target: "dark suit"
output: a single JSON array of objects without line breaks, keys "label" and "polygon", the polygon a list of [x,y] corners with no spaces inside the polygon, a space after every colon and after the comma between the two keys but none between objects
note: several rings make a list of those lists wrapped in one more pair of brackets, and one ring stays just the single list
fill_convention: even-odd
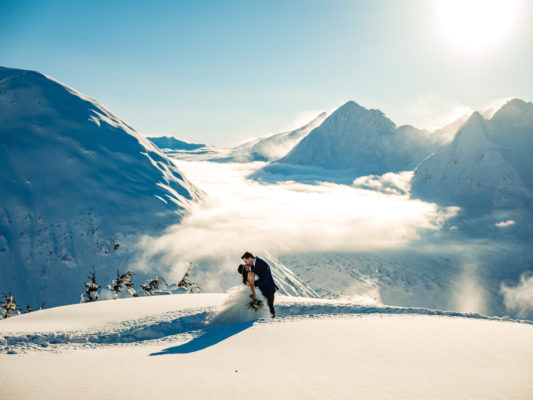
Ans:
[{"label": "dark suit", "polygon": [[259,278],[259,279],[255,281],[254,286],[258,287],[261,291],[264,296],[267,300],[271,314],[275,317],[274,302],[274,296],[275,292],[279,289],[275,284],[273,279],[269,265],[263,260],[257,257],[256,256],[255,263],[251,269]]}]

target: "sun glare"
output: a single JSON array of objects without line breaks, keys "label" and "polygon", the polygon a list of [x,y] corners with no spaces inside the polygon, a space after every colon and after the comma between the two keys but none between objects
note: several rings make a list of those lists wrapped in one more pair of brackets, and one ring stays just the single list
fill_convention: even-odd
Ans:
[{"label": "sun glare", "polygon": [[519,8],[519,0],[442,0],[438,2],[437,14],[440,31],[447,42],[454,47],[469,52],[479,52],[490,48],[505,41],[509,36],[515,26]]}]

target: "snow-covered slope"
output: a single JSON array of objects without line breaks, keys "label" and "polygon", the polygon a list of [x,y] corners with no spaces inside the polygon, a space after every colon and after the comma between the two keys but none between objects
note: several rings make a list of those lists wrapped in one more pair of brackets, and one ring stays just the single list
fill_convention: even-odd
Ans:
[{"label": "snow-covered slope", "polygon": [[161,149],[180,150],[194,150],[207,146],[204,144],[200,144],[190,143],[176,139],[175,137],[161,136],[163,137],[148,137],[149,140]]},{"label": "snow-covered slope", "polygon": [[464,125],[468,120],[472,114],[466,114],[446,125],[434,131],[430,134],[432,139],[442,145],[450,143],[454,138],[457,133]]},{"label": "snow-covered slope", "polygon": [[323,122],[327,116],[327,112],[322,112],[307,124],[295,130],[287,132],[280,133],[266,137],[260,137],[244,143],[233,148],[228,159],[224,159],[239,162],[262,161],[273,161],[278,160],[286,155],[306,136]]},{"label": "snow-covered slope", "polygon": [[241,163],[258,161],[265,162],[274,161],[283,157],[291,150],[311,131],[322,123],[328,114],[324,112],[305,125],[295,130],[257,138],[244,142],[232,148],[219,148],[211,146],[191,144],[177,140],[173,138],[149,138],[156,144],[165,151],[166,154],[180,160],[210,161],[224,163],[232,162]]},{"label": "snow-covered slope", "polygon": [[159,149],[97,102],[40,73],[1,67],[0,72],[0,242],[0,292],[13,292],[19,303],[30,303],[34,306],[46,301],[50,305],[78,302],[84,280],[92,264],[101,278],[109,281],[118,268],[123,269],[134,252],[135,239],[138,234],[155,233],[180,220],[192,204],[203,196]]},{"label": "snow-covered slope", "polygon": [[506,104],[488,121],[479,113],[473,114],[451,143],[439,150],[420,165],[415,172],[412,182],[412,196],[446,205],[454,205],[463,208],[463,216],[476,217],[491,215],[494,219],[493,223],[513,221],[510,225],[527,223],[527,214],[531,213],[533,201],[533,160],[531,156],[533,149],[533,104],[515,98]]},{"label": "snow-covered slope", "polygon": [[264,168],[264,172],[276,173],[280,171],[280,165],[287,165],[317,167],[336,170],[349,170],[352,178],[369,175],[380,175],[390,172],[398,172],[412,169],[427,156],[433,152],[437,144],[429,138],[427,132],[419,130],[411,126],[402,126],[398,127],[379,110],[368,110],[352,101],[349,101],[334,112],[318,127],[311,132],[286,156],[277,162]]},{"label": "snow-covered slope", "polygon": [[424,309],[361,306],[355,303],[284,297],[276,298],[279,317],[226,324],[213,323],[225,302],[226,294],[197,294],[120,300],[70,306],[41,311],[0,321],[0,398],[7,399],[53,398],[58,399],[89,399],[100,398],[127,399],[149,392],[160,399],[190,398],[199,399],[300,398],[335,399],[451,399],[473,398],[494,399],[528,399],[533,392],[533,325],[471,315],[445,313]]}]

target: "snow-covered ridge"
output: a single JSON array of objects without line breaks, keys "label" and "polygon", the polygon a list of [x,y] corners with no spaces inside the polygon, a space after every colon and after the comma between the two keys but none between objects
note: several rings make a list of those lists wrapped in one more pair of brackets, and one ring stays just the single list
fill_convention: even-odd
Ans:
[{"label": "snow-covered ridge", "polygon": [[91,265],[95,265],[102,279],[106,281],[133,256],[136,235],[159,232],[171,224],[178,222],[204,194],[193,185],[164,153],[98,102],[51,78],[37,72],[0,67],[0,194],[0,263],[4,266],[0,271],[0,292],[13,292],[19,303],[60,305],[79,301],[80,287]]},{"label": "snow-covered ridge", "polygon": [[[337,109],[295,146],[286,156],[274,163],[267,166],[254,177],[261,178],[265,175],[272,174],[288,175],[305,172],[302,168],[317,167],[329,170],[343,170],[348,172],[352,180],[356,177],[370,175],[380,175],[390,172],[398,172],[414,169],[418,163],[433,152],[439,145],[438,140],[434,139],[426,132],[407,125],[398,127],[379,110],[369,110],[352,101],[350,101]],[[307,174],[315,174],[314,170],[309,170]]]},{"label": "snow-covered ridge", "polygon": [[[189,334],[195,336],[200,331],[210,330],[224,324],[218,323],[215,317],[226,299],[228,294],[186,294],[180,295],[112,300],[95,303],[81,304],[40,311],[0,321],[0,353],[14,353],[38,350],[50,350],[57,351],[64,347],[72,349],[77,348],[115,345],[152,343],[171,340],[177,335]],[[303,298],[287,296],[276,296],[276,313],[278,322],[295,320],[293,319],[357,315],[419,315],[469,318],[494,321],[510,321],[533,324],[531,321],[518,321],[507,318],[488,317],[476,314],[466,314],[411,307],[368,306],[346,301]],[[274,321],[261,319],[264,322]]]},{"label": "snow-covered ridge", "polygon": [[163,137],[148,137],[148,139],[157,146],[162,149],[179,150],[194,150],[207,146],[204,144],[200,144],[190,143],[176,139],[175,137],[161,136]]},{"label": "snow-covered ridge", "polygon": [[241,144],[231,149],[230,156],[219,161],[233,161],[240,162],[263,161],[275,161],[280,159],[285,156],[304,138],[314,129],[319,126],[327,117],[327,112],[322,112],[312,120],[298,129],[292,131],[275,134],[270,136],[257,138]]},{"label": "snow-covered ridge", "polygon": [[530,213],[533,202],[533,167],[531,155],[533,148],[533,104],[516,99],[508,102],[493,115],[491,119],[486,119],[479,113],[474,113],[459,131],[452,142],[437,151],[416,169],[412,183],[412,196],[446,205],[460,206],[467,215],[477,217],[491,215],[495,218],[494,224],[503,221],[516,220],[517,225],[512,228],[516,229],[521,225],[527,225],[526,213]]}]

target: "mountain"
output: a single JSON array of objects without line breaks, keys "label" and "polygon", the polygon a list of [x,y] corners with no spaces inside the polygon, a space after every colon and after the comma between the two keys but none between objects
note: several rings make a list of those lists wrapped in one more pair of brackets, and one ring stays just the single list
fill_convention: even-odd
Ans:
[{"label": "mountain", "polygon": [[304,126],[292,131],[279,133],[271,136],[258,138],[248,141],[237,146],[232,149],[229,158],[233,161],[240,162],[263,161],[275,161],[285,156],[307,135],[315,128],[321,124],[327,116],[327,112],[323,112]]},{"label": "mountain", "polygon": [[431,139],[426,132],[407,125],[398,127],[379,110],[369,110],[350,100],[334,112],[319,126],[312,131],[286,156],[270,166],[265,167],[264,172],[278,171],[280,165],[288,165],[310,167],[318,167],[329,170],[349,170],[352,179],[359,176],[374,175],[381,175],[388,172],[396,172],[414,169],[418,163],[433,152],[439,144]]},{"label": "mountain", "polygon": [[533,104],[514,98],[497,111],[489,121],[479,113],[474,113],[456,135],[454,140],[437,151],[416,169],[412,182],[412,196],[443,205],[460,206],[463,210],[463,216],[478,217],[491,215],[501,222],[510,221],[510,225],[525,222],[524,213],[531,214],[533,197],[533,160],[531,156],[533,149]]},{"label": "mountain", "polygon": [[96,101],[40,73],[0,67],[0,265],[0,292],[12,291],[21,301],[36,304],[46,300],[50,306],[78,302],[90,265],[96,266],[97,277],[111,280],[117,268],[124,269],[137,250],[136,243],[140,235],[160,232],[171,224],[179,222],[193,204],[203,197],[202,192],[189,182],[171,160],[150,142]]},{"label": "mountain", "polygon": [[452,141],[456,134],[468,120],[472,114],[466,114],[446,125],[434,131],[430,134],[432,139],[442,145],[447,144]]},{"label": "mountain", "polygon": [[149,140],[161,149],[180,150],[194,150],[207,146],[204,144],[194,144],[179,140],[174,137],[163,136],[161,137],[147,137],[148,141]]}]

